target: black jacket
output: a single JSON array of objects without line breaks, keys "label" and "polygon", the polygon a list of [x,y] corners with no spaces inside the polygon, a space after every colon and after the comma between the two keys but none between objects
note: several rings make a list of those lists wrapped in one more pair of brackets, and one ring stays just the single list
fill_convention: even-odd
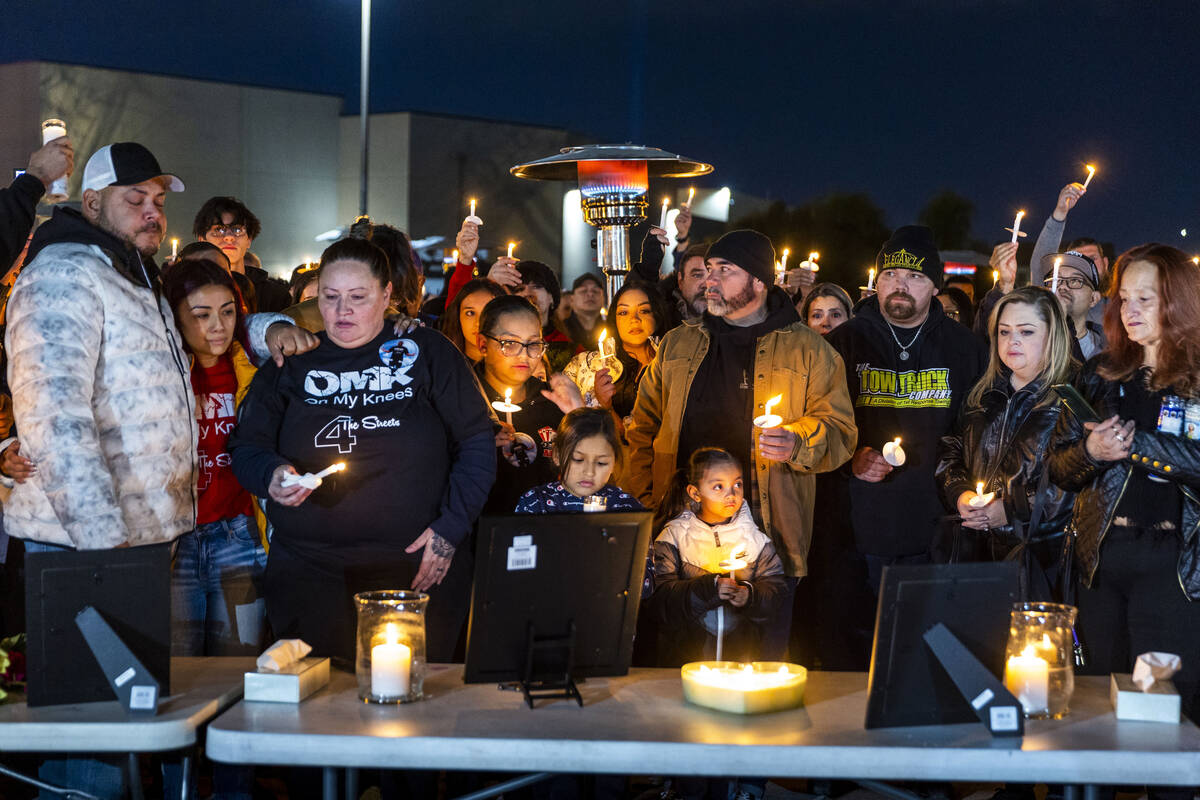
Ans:
[{"label": "black jacket", "polygon": [[[1044,384],[1037,380],[1015,392],[1007,376],[1002,376],[982,395],[980,408],[965,409],[953,434],[941,438],[936,476],[944,505],[952,514],[957,514],[957,499],[965,491],[974,491],[979,480],[985,484],[984,492],[997,491],[1003,502],[1007,518],[1028,525],[1036,499],[1037,486],[1045,468],[1044,458],[1060,416],[1060,405],[1055,401],[1045,402]],[[1051,483],[1046,486],[1039,529],[1028,533],[1033,540],[1061,533],[1069,522],[1075,495]],[[1011,524],[993,529],[992,533],[1011,538],[1015,532]]]},{"label": "black jacket", "polygon": [[[910,358],[904,361],[880,309],[877,296],[862,302],[855,317],[828,333],[827,340],[843,358],[858,431],[858,446],[882,450],[885,443],[900,435],[907,462],[878,483],[863,482],[844,469],[849,482],[850,512],[858,552],[888,557],[927,553],[944,514],[935,479],[939,440],[952,430],[965,397],[984,369],[987,360],[983,343],[966,327],[948,317],[936,300],[930,303],[928,319],[908,350]],[[894,329],[897,336],[906,344],[915,337],[916,329]]]},{"label": "black jacket", "polygon": [[[1136,429],[1130,459],[1120,462],[1097,462],[1086,452],[1086,431],[1072,414],[1062,414],[1049,453],[1050,479],[1065,490],[1078,492],[1069,531],[1075,535],[1075,551],[1083,583],[1089,587],[1099,564],[1101,546],[1132,473],[1137,469],[1171,480],[1183,495],[1180,531],[1183,541],[1178,566],[1179,585],[1190,600],[1200,600],[1200,538],[1196,535],[1200,522],[1200,442],[1150,430]],[[1102,355],[1088,361],[1077,380],[1077,387],[1103,420],[1114,415],[1123,384],[1107,380],[1097,374]]]},{"label": "black jacket", "polygon": [[22,250],[34,224],[36,207],[45,190],[41,180],[26,173],[17,177],[7,189],[0,188],[0,274],[7,272],[11,267]]}]

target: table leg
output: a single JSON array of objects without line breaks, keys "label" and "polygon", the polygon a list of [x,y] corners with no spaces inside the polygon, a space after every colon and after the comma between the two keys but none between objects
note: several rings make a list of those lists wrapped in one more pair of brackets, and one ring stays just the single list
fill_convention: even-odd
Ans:
[{"label": "table leg", "polygon": [[338,790],[337,786],[338,780],[337,768],[333,767],[325,767],[323,770],[323,800],[337,800],[338,796]]},{"label": "table leg", "polygon": [[1073,785],[1069,784],[1064,786],[1064,800],[1100,800],[1102,793],[1102,786],[1095,784]]},{"label": "table leg", "polygon": [[191,750],[186,750],[182,753],[181,768],[181,773],[182,781],[180,789],[180,800],[192,800],[191,784],[193,778],[192,774],[193,770],[193,758]]},{"label": "table leg", "polygon": [[129,753],[127,762],[128,768],[128,775],[129,791],[131,800],[144,800],[143,790],[139,757],[137,753]]},{"label": "table leg", "polygon": [[346,800],[358,800],[359,794],[359,769],[350,767],[345,770],[345,794]]}]

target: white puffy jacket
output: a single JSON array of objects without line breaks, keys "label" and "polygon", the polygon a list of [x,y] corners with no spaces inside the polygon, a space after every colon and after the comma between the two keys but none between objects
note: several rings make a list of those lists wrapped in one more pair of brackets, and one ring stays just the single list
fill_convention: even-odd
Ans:
[{"label": "white puffy jacket", "polygon": [[[152,291],[152,265],[145,272],[136,254],[125,252],[124,272],[113,265],[120,251],[76,241],[47,244],[21,272],[7,309],[8,372],[21,451],[38,465],[36,475],[15,487],[4,509],[6,531],[17,537],[87,550],[170,541],[195,526],[197,429],[189,371],[170,307]],[[133,268],[141,272],[139,284],[124,273]]]}]

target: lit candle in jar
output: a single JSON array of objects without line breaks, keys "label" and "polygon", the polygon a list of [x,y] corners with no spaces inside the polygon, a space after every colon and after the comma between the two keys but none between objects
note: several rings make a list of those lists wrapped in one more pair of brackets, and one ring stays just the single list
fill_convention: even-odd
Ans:
[{"label": "lit candle in jar", "polygon": [[1026,714],[1035,713],[1048,710],[1049,665],[1046,660],[1037,655],[1033,645],[1029,645],[1022,651],[1021,655],[1010,657],[1006,663],[1004,686],[1018,698]]},{"label": "lit candle in jar", "polygon": [[1059,279],[1059,273],[1062,257],[1058,255],[1055,259],[1053,266],[1052,281],[1051,290],[1052,294],[1057,294],[1057,291]]},{"label": "lit candle in jar", "polygon": [[670,203],[670,197],[664,197],[661,213],[659,227],[665,230],[667,225],[668,210]]},{"label": "lit candle in jar", "polygon": [[885,443],[882,450],[882,454],[886,462],[894,467],[902,466],[906,460],[906,455],[901,445],[901,437],[897,436],[893,441]]},{"label": "lit candle in jar", "polygon": [[377,697],[395,698],[407,695],[410,690],[412,651],[410,647],[398,641],[399,633],[396,624],[388,623],[385,629],[385,642],[374,646],[371,651],[371,693]]},{"label": "lit candle in jar", "polygon": [[1083,185],[1083,190],[1086,191],[1088,186],[1090,182],[1094,176],[1096,169],[1092,164],[1085,165],[1088,174]]},{"label": "lit candle in jar", "polygon": [[782,422],[782,418],[778,415],[771,413],[773,407],[779,404],[782,400],[782,393],[767,400],[764,406],[764,413],[753,420],[753,423],[756,427],[764,429],[778,427]]}]

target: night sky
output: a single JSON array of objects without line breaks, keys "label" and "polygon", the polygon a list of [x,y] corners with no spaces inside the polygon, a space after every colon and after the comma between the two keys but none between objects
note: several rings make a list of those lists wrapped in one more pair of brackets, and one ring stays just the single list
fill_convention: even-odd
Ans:
[{"label": "night sky", "polygon": [[[1196,189],[1200,162],[1200,2],[1149,2],[1017,0],[674,2],[639,0],[483,3],[478,0],[374,1],[371,110],[440,112],[565,127],[604,141],[638,140],[715,164],[709,183],[797,204],[832,191],[864,191],[886,210],[889,226],[911,223],[928,198],[941,189],[955,190],[975,202],[974,236],[997,241],[1019,207],[1026,208],[1034,235],[1065,182],[1084,178],[1084,162],[1096,162],[1100,171],[1068,224],[1067,236],[1090,235],[1113,242],[1118,250],[1155,239],[1200,252],[1200,198]],[[359,4],[356,0],[159,2],[3,1],[0,61],[43,59],[340,94],[349,113],[358,110]]]}]

